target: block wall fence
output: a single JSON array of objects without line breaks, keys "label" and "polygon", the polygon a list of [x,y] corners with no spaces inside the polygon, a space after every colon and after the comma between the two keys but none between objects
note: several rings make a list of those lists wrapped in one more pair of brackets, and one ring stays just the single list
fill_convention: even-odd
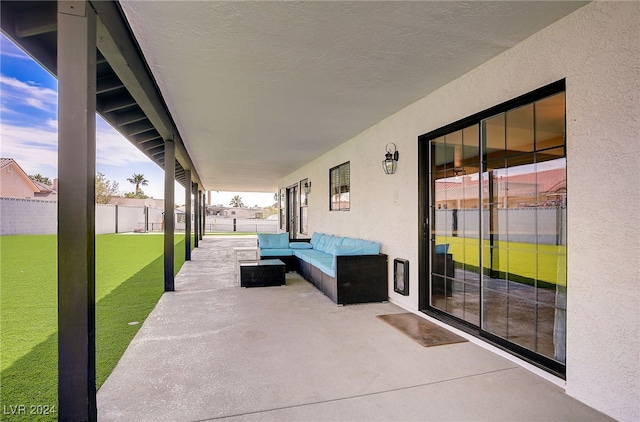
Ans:
[{"label": "block wall fence", "polygon": [[[0,235],[57,234],[57,202],[36,200],[8,198],[0,198]],[[131,206],[104,204],[96,204],[96,211],[95,234],[102,234],[132,232],[136,230],[145,228],[145,220],[149,231],[156,231],[163,230],[163,210],[141,206]],[[206,216],[205,232],[278,232],[278,222],[272,220],[224,218],[213,216]],[[184,215],[176,214],[176,220],[175,229],[179,231],[185,230]]]},{"label": "block wall fence", "polygon": [[[7,198],[0,198],[0,235],[57,234],[57,201],[47,201]],[[145,207],[137,207],[116,205],[96,204],[96,217],[95,230],[96,234],[101,234],[127,232],[132,232],[136,229],[144,228],[145,220]],[[147,209],[148,221],[157,225],[162,223],[162,211],[154,209]]]}]

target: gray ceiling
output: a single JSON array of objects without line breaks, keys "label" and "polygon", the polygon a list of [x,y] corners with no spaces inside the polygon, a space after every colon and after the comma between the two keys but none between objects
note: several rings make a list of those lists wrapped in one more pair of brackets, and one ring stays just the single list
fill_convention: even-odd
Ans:
[{"label": "gray ceiling", "polygon": [[240,2],[130,1],[121,1],[122,7],[204,185],[208,190],[275,191],[277,180],[361,132],[372,125],[476,67],[583,5],[579,2],[528,1],[498,2],[403,2]]},{"label": "gray ceiling", "polygon": [[[193,169],[192,178],[207,190],[275,192],[278,180],[385,118],[462,75],[585,4],[577,1],[469,1],[390,1],[305,1],[301,2],[259,1],[90,1],[98,17],[97,58],[97,111],[153,161],[164,168],[164,139],[176,139],[176,179],[185,185],[187,169]],[[1,1],[2,31],[56,75],[57,37],[56,1]]]}]

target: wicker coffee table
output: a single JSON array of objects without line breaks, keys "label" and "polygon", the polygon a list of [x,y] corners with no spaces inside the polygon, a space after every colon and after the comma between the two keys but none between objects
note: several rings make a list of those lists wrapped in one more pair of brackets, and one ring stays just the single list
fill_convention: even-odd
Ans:
[{"label": "wicker coffee table", "polygon": [[285,278],[286,266],[281,260],[275,259],[264,260],[240,261],[240,283],[241,287],[260,287],[285,285]]}]

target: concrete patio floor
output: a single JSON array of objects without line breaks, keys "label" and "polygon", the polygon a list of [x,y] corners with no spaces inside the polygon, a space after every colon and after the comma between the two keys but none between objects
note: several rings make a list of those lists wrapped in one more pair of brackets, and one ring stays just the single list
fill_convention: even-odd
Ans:
[{"label": "concrete patio floor", "polygon": [[338,307],[295,273],[288,274],[286,286],[245,289],[236,285],[232,247],[255,245],[255,238],[207,236],[193,252],[191,261],[184,264],[176,279],[176,291],[163,296],[131,343],[115,369],[98,393],[98,416],[100,421],[207,421],[211,420],[316,421],[579,421],[611,420],[606,416],[567,396],[561,387],[472,342],[425,348],[378,319],[376,315],[407,312],[392,303],[381,303]]}]

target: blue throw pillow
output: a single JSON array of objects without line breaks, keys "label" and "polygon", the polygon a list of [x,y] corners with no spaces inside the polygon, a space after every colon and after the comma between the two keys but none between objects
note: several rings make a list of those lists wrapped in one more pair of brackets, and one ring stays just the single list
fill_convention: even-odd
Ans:
[{"label": "blue throw pillow", "polygon": [[289,244],[289,248],[294,249],[313,249],[313,245],[311,243],[305,242],[290,242]]}]

